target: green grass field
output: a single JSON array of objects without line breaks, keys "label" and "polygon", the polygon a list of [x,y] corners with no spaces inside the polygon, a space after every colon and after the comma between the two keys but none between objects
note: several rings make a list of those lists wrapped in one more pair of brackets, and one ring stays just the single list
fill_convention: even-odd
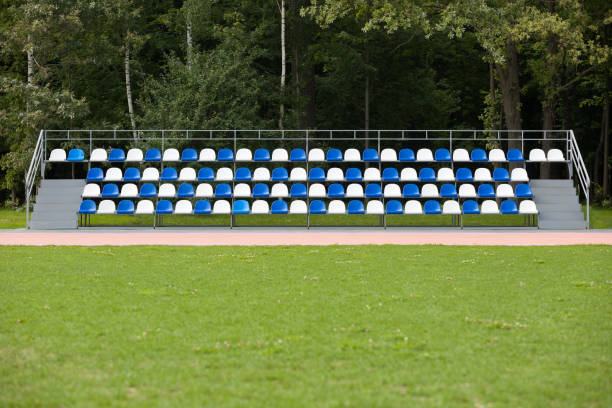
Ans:
[{"label": "green grass field", "polygon": [[41,247],[0,247],[0,406],[13,407],[197,407],[202,406],[245,407],[339,407],[602,407],[611,406],[612,345],[612,248],[600,246],[576,247],[469,247],[334,246],[328,247]]}]

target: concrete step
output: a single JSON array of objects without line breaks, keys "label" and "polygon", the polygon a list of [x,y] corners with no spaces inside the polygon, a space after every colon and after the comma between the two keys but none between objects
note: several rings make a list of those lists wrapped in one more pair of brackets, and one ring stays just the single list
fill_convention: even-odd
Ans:
[{"label": "concrete step", "polygon": [[584,214],[580,211],[542,211],[540,208],[540,219],[545,220],[573,220],[584,221]]},{"label": "concrete step", "polygon": [[537,205],[541,203],[546,204],[579,204],[578,197],[575,195],[538,195],[534,192],[534,200]]},{"label": "concrete step", "polygon": [[30,228],[33,229],[73,229],[77,228],[77,221],[76,217],[75,219],[70,221],[66,220],[52,221],[30,221]]},{"label": "concrete step", "polygon": [[586,229],[586,221],[568,220],[548,220],[540,219],[539,224],[540,229]]},{"label": "concrete step", "polygon": [[550,195],[548,194],[557,195],[576,195],[576,190],[572,187],[532,187],[532,192],[536,195]]},{"label": "concrete step", "polygon": [[542,212],[555,211],[582,211],[581,206],[577,203],[538,203],[537,205],[538,209]]},{"label": "concrete step", "polygon": [[68,207],[79,208],[81,201],[75,201],[69,204],[63,202],[61,203],[45,203],[35,202],[33,210],[34,212],[41,211],[60,211],[60,212],[64,209]]},{"label": "concrete step", "polygon": [[42,181],[41,179],[41,184],[48,185],[61,185],[80,184],[78,183],[84,184],[86,180],[82,179],[43,179]]},{"label": "concrete step", "polygon": [[55,213],[43,212],[45,213],[36,212],[32,214],[31,219],[33,221],[42,221],[40,222],[49,221],[60,221],[62,220],[71,222],[74,220],[78,219],[77,215],[75,211]]},{"label": "concrete step", "polygon": [[533,179],[528,183],[533,187],[572,187],[574,182],[570,179]]},{"label": "concrete step", "polygon": [[35,202],[41,204],[70,204],[81,203],[81,198],[79,193],[77,196],[61,196],[52,195],[54,196],[40,195],[35,196]]},{"label": "concrete step", "polygon": [[79,188],[59,189],[58,190],[52,189],[52,190],[45,188],[39,190],[37,195],[47,197],[60,196],[64,197],[68,196],[73,197],[76,195],[80,196],[82,194],[83,188]]}]

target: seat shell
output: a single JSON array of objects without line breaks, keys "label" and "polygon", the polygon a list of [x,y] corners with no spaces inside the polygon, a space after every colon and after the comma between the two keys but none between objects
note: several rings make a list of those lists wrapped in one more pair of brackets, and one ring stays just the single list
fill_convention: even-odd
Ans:
[{"label": "seat shell", "polygon": [[198,181],[214,181],[215,177],[212,168],[206,167],[202,168],[198,171],[198,178],[197,176]]},{"label": "seat shell", "polygon": [[225,200],[216,200],[213,205],[212,215],[213,214],[229,214],[231,213],[231,209],[229,201]]},{"label": "seat shell", "polygon": [[246,148],[241,148],[237,150],[236,155],[236,161],[239,162],[245,162],[252,161],[253,159],[253,155],[251,150]]},{"label": "seat shell", "polygon": [[[234,186],[234,197],[244,198],[252,196],[251,195],[251,189],[249,184],[243,183],[239,183]],[[211,190],[212,192],[212,188],[211,186]]]},{"label": "seat shell", "polygon": [[343,181],[344,179],[344,175],[342,169],[341,169],[337,167],[333,167],[327,170],[327,176],[326,180],[329,181]]},{"label": "seat shell", "polygon": [[326,192],[325,187],[323,184],[319,183],[315,183],[310,185],[308,195],[309,197],[318,198],[326,197]]},{"label": "seat shell", "polygon": [[485,150],[483,149],[478,148],[472,150],[470,155],[471,161],[478,162],[487,162],[488,160],[487,154]]},{"label": "seat shell", "polygon": [[506,162],[506,157],[504,151],[500,149],[496,148],[493,148],[489,153],[489,161],[492,162]]},{"label": "seat shell", "polygon": [[233,172],[231,168],[227,167],[222,167],[217,170],[216,179],[218,181],[232,181],[233,179]]},{"label": "seat shell", "polygon": [[563,153],[560,149],[550,149],[547,153],[547,160],[553,162],[561,162],[565,161],[565,159]]},{"label": "seat shell", "polygon": [[336,148],[332,148],[327,151],[326,158],[327,161],[343,161],[342,151]]},{"label": "seat shell", "polygon": [[254,161],[270,161],[271,157],[269,150],[265,148],[258,148],[255,152],[253,158]]},{"label": "seat shell", "polygon": [[371,167],[366,169],[365,170],[363,180],[369,182],[376,181],[380,181],[381,177],[380,172],[378,168]]},{"label": "seat shell", "polygon": [[533,215],[538,214],[538,210],[535,203],[531,200],[524,200],[520,202],[519,207],[519,213],[522,214],[529,215]]},{"label": "seat shell", "polygon": [[455,149],[453,152],[453,161],[456,162],[471,162],[468,151],[466,149],[458,148],[460,149]]},{"label": "seat shell", "polygon": [[515,201],[511,200],[503,200],[500,206],[500,213],[503,214],[518,214],[519,212]]},{"label": "seat shell", "polygon": [[273,181],[288,181],[289,176],[288,175],[287,170],[284,168],[281,167],[273,169],[271,177],[272,182]]},{"label": "seat shell", "polygon": [[345,214],[346,212],[346,208],[344,202],[341,200],[332,200],[329,204],[328,209],[328,213],[331,214]]},{"label": "seat shell", "polygon": [[496,201],[492,200],[484,200],[481,206],[481,214],[499,214],[499,210]]},{"label": "seat shell", "polygon": [[517,184],[515,190],[515,194],[517,198],[532,198],[533,194],[529,185],[530,184]]},{"label": "seat shell", "polygon": [[106,150],[99,148],[93,150],[90,156],[90,162],[102,162],[107,161],[107,154]]},{"label": "seat shell", "polygon": [[492,185],[488,184],[482,184],[478,186],[478,196],[481,198],[494,198],[495,196],[495,191]]},{"label": "seat shell", "polygon": [[173,209],[172,202],[168,200],[159,200],[157,204],[155,212],[158,214],[164,215],[168,215],[173,213]]},{"label": "seat shell", "polygon": [[289,155],[286,149],[280,148],[278,148],[273,150],[271,160],[275,162],[285,162],[289,160]]},{"label": "seat shell", "polygon": [[384,214],[384,207],[382,202],[378,200],[371,200],[367,202],[366,207],[366,214],[371,215],[380,215]]},{"label": "seat shell", "polygon": [[474,181],[477,182],[490,182],[492,181],[492,177],[489,169],[487,168],[478,168],[475,170],[474,177]]},{"label": "seat shell", "polygon": [[181,169],[178,179],[178,181],[195,181],[197,178],[196,174],[195,169],[188,167]]},{"label": "seat shell", "polygon": [[538,162],[543,162],[547,161],[547,160],[545,152],[541,149],[532,149],[529,154],[529,161]]},{"label": "seat shell", "polygon": [[94,198],[99,197],[101,192],[99,184],[91,183],[90,184],[86,184],[84,188],[81,196],[84,198]]},{"label": "seat shell", "polygon": [[144,162],[160,162],[161,160],[161,152],[159,149],[155,148],[151,148],[146,151],[144,160],[146,161]]},{"label": "seat shell", "polygon": [[398,198],[402,197],[402,192],[398,184],[391,183],[384,186],[383,194],[385,198]]},{"label": "seat shell", "polygon": [[529,178],[526,170],[522,168],[516,168],[511,171],[511,181],[516,182],[528,182]]},{"label": "seat shell", "polygon": [[405,168],[401,170],[400,176],[400,180],[405,182],[408,181],[410,182],[419,181],[418,175],[415,169],[408,167],[410,168]]},{"label": "seat shell", "polygon": [[367,162],[379,161],[379,158],[378,153],[375,149],[369,148],[365,149],[364,148],[362,159]]},{"label": "seat shell", "polygon": [[148,200],[142,200],[138,201],[136,209],[135,214],[139,215],[152,214],[154,213],[154,206],[152,201]]},{"label": "seat shell", "polygon": [[348,168],[346,172],[346,180],[347,182],[352,181],[361,181],[363,180],[363,176],[361,170],[358,168]]},{"label": "seat shell", "polygon": [[400,180],[399,174],[396,168],[385,168],[383,171],[382,175],[382,179],[383,181],[392,182],[396,182]]},{"label": "seat shell", "polygon": [[344,155],[344,161],[349,162],[357,162],[361,161],[361,157],[360,152],[356,149],[354,148],[350,148],[345,150]]},{"label": "seat shell", "polygon": [[291,150],[290,155],[290,160],[293,161],[306,161],[306,154],[304,149],[298,148],[296,148]]},{"label": "seat shell", "polygon": [[468,168],[458,168],[456,174],[456,180],[459,182],[470,182],[474,181],[473,175],[471,170]]},{"label": "seat shell", "polygon": [[113,150],[112,148],[108,156],[108,161],[111,162],[121,162],[125,161],[126,156],[124,150],[119,148],[114,148]]},{"label": "seat shell", "polygon": [[424,207],[424,213],[427,214],[441,214],[442,212],[439,202],[435,200],[429,200],[425,202]]},{"label": "seat shell", "polygon": [[94,201],[92,200],[83,200],[80,205],[78,212],[80,214],[95,214],[96,212],[96,205]]},{"label": "seat shell", "polygon": [[382,197],[382,193],[381,186],[378,184],[368,184],[366,187],[365,192],[365,196],[369,198],[378,198]]},{"label": "seat shell", "polygon": [[440,196],[444,198],[454,198],[458,196],[458,194],[456,188],[454,184],[443,184],[440,188]]},{"label": "seat shell", "polygon": [[326,214],[326,209],[325,202],[321,200],[314,200],[310,202],[310,208],[309,210],[310,214]]},{"label": "seat shell", "polygon": [[311,169],[310,168],[309,176],[309,180],[312,181],[325,181],[325,173],[323,169],[321,168],[316,167]]},{"label": "seat shell", "polygon": [[464,198],[473,198],[477,197],[476,191],[474,185],[470,184],[463,184],[459,186],[459,194],[458,192],[459,197]]},{"label": "seat shell", "polygon": [[363,202],[359,200],[351,200],[348,204],[347,213],[350,214],[365,214],[365,208]]},{"label": "seat shell", "polygon": [[278,183],[273,185],[270,193],[270,197],[279,198],[284,198],[289,196],[289,193],[287,185],[282,183]]},{"label": "seat shell", "polygon": [[164,151],[163,157],[163,161],[166,162],[176,162],[180,161],[180,155],[177,149],[173,148],[169,148]]},{"label": "seat shell", "polygon": [[417,151],[416,160],[416,161],[421,162],[433,162],[434,158],[432,153],[430,149],[426,148],[422,148]]},{"label": "seat shell", "polygon": [[270,211],[268,202],[264,200],[257,200],[253,202],[251,212],[253,214],[268,214]]},{"label": "seat shell", "polygon": [[214,162],[216,159],[216,154],[214,150],[210,148],[205,148],[200,150],[200,152],[198,161],[203,162]]},{"label": "seat shell", "polygon": [[132,148],[128,150],[125,161],[128,162],[142,162],[144,159],[144,155],[142,150],[138,148]]},{"label": "seat shell", "polygon": [[410,183],[404,185],[402,193],[404,197],[409,198],[416,198],[420,197],[420,193],[419,188],[416,184]]},{"label": "seat shell", "polygon": [[291,170],[289,177],[289,181],[305,181],[307,180],[307,176],[306,169],[301,167],[296,167],[292,169]]},{"label": "seat shell", "polygon": [[175,181],[178,179],[178,175],[176,170],[175,168],[167,167],[169,168],[164,168],[161,173],[161,177],[160,180],[163,181]]},{"label": "seat shell", "polygon": [[178,186],[177,197],[182,198],[189,198],[194,197],[195,193],[194,194],[194,189],[192,184],[184,183]]},{"label": "seat shell", "polygon": [[116,214],[122,214],[129,215],[134,214],[135,209],[134,208],[134,203],[130,200],[123,200],[118,203]]},{"label": "seat shell", "polygon": [[[223,148],[221,149],[220,149],[217,155],[217,161],[233,161],[234,159],[234,155],[232,150],[227,148]],[[220,208],[226,209],[224,204],[219,204]],[[229,213],[229,207],[227,209],[227,213]],[[215,202],[215,205],[217,205],[217,202]],[[214,206],[213,208],[213,213],[214,211]],[[228,205],[229,206],[229,202]]]},{"label": "seat shell", "polygon": [[116,210],[116,207],[114,201],[110,200],[102,200],[99,205],[98,207],[97,214],[114,214]]},{"label": "seat shell", "polygon": [[513,198],[514,196],[513,187],[509,184],[505,183],[503,184],[499,184],[496,189],[496,197],[503,198]]},{"label": "seat shell", "polygon": [[413,150],[409,148],[404,148],[400,150],[399,155],[399,161],[404,162],[411,162],[416,160],[416,158],[415,154]]},{"label": "seat shell", "polygon": [[107,181],[111,181],[115,182],[122,181],[123,179],[123,175],[121,169],[120,169],[116,167],[110,167],[106,172],[106,174],[104,180]]},{"label": "seat shell", "polygon": [[245,200],[235,200],[233,204],[232,213],[235,214],[248,214],[250,213],[250,209],[249,202]]},{"label": "seat shell", "polygon": [[50,154],[49,157],[48,161],[51,162],[62,162],[66,161],[66,154],[65,150],[61,149],[53,149]]},{"label": "seat shell", "polygon": [[387,214],[403,214],[403,207],[401,202],[397,200],[391,200],[386,203],[386,208],[385,210]]},{"label": "seat shell", "polygon": [[176,204],[174,210],[174,214],[187,215],[192,214],[193,211],[192,204],[189,200],[179,200]]},{"label": "seat shell", "polygon": [[328,188],[328,197],[333,198],[341,198],[345,196],[344,186],[342,184],[336,183],[332,183]]},{"label": "seat shell", "polygon": [[386,148],[381,151],[381,153],[380,157],[382,162],[394,162],[398,161],[398,157],[396,152],[394,149],[390,148]]},{"label": "seat shell", "polygon": [[510,181],[510,175],[507,169],[503,168],[495,168],[493,172],[493,177],[494,181],[499,182],[506,182]]},{"label": "seat shell", "polygon": [[435,171],[431,168],[426,167],[421,169],[419,172],[419,180],[422,181],[435,181],[436,179]]},{"label": "seat shell", "polygon": [[524,160],[523,156],[520,150],[516,149],[509,149],[507,153],[507,160],[510,162],[523,162]]},{"label": "seat shell", "polygon": [[143,185],[142,183],[140,190],[139,197],[146,198],[158,197],[157,196],[157,189],[155,185],[150,183],[144,183]]},{"label": "seat shell", "polygon": [[[196,188],[195,197],[207,197],[205,198],[213,197],[214,194],[212,185],[208,183],[200,183]],[[250,189],[249,191],[249,196],[250,194]]]},{"label": "seat shell", "polygon": [[66,161],[71,162],[81,162],[85,160],[85,158],[83,150],[78,148],[74,148],[69,151]]},{"label": "seat shell", "polygon": [[172,198],[176,196],[176,189],[174,185],[170,183],[163,183],[165,184],[161,184],[159,190],[158,197],[163,198]]},{"label": "seat shell", "polygon": [[427,183],[422,186],[421,193],[421,197],[428,198],[435,198],[439,197],[438,189],[436,185],[435,184]]},{"label": "seat shell", "polygon": [[198,160],[198,154],[196,150],[192,148],[187,148],[182,151],[181,157],[181,161],[184,162],[194,162]]},{"label": "seat shell", "polygon": [[241,168],[236,169],[235,178],[236,181],[249,181],[252,179],[252,175],[250,169],[245,167],[241,167]]},{"label": "seat shell", "polygon": [[444,202],[442,210],[442,214],[449,215],[457,215],[461,214],[461,211],[460,206],[458,202],[453,200],[448,200]]},{"label": "seat shell", "polygon": [[455,179],[452,168],[444,167],[438,170],[437,177],[437,181],[446,182],[451,182],[455,181]]},{"label": "seat shell", "polygon": [[364,195],[363,185],[356,183],[352,183],[347,186],[345,196],[349,198],[362,198]]},{"label": "seat shell", "polygon": [[[232,186],[226,183],[221,183],[216,185],[215,190],[214,196],[217,198],[228,198],[232,197]],[[258,185],[254,186],[257,187]],[[267,184],[266,187],[267,189]]]},{"label": "seat shell", "polygon": [[445,148],[440,148],[435,151],[434,157],[435,161],[451,161],[451,155],[449,150]]},{"label": "seat shell", "polygon": [[270,191],[268,185],[264,183],[258,183],[253,186],[253,197],[262,198],[269,197],[270,195]]},{"label": "seat shell", "polygon": [[136,184],[130,183],[125,183],[121,188],[121,193],[120,191],[119,197],[131,198],[138,197],[138,188]]},{"label": "seat shell", "polygon": [[467,200],[463,203],[462,208],[463,215],[464,214],[480,214],[480,210],[478,206],[478,203],[474,200]]},{"label": "seat shell", "polygon": [[212,207],[210,201],[206,200],[200,200],[195,203],[193,214],[197,215],[204,214],[210,214],[212,211]]},{"label": "seat shell", "polygon": [[293,197],[298,197],[303,198],[307,197],[307,192],[306,185],[304,184],[299,183],[297,184],[293,184],[291,187],[290,192],[290,196]]},{"label": "seat shell", "polygon": [[125,170],[123,177],[123,180],[127,182],[137,182],[141,180],[141,174],[139,168],[130,167]]},{"label": "seat shell", "polygon": [[311,149],[308,154],[308,161],[311,162],[321,162],[325,161],[325,156],[323,150],[318,148],[314,148],[316,149]]},{"label": "seat shell", "polygon": [[409,200],[405,203],[404,208],[404,214],[416,215],[421,214],[423,213],[422,206],[420,202],[416,200]]}]

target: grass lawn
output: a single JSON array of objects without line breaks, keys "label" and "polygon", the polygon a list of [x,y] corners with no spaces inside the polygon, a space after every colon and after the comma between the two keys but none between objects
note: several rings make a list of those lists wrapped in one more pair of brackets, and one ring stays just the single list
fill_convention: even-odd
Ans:
[{"label": "grass lawn", "polygon": [[534,248],[509,247],[371,246],[339,247],[0,247],[0,406],[163,407],[312,407],[356,406],[361,407],[611,407],[612,342],[612,248],[603,246]]},{"label": "grass lawn", "polygon": [[26,218],[25,210],[16,210],[9,208],[0,208],[0,229],[8,229],[25,228]]}]

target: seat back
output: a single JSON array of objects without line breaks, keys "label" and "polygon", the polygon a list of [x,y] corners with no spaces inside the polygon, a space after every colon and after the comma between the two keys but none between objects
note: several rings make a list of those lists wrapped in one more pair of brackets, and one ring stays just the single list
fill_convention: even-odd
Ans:
[{"label": "seat back", "polygon": [[380,172],[378,168],[372,167],[368,167],[370,168],[365,169],[363,180],[366,181],[380,181],[381,179]]},{"label": "seat back", "polygon": [[420,197],[420,193],[419,188],[416,184],[411,183],[409,184],[405,184],[402,192],[404,197],[409,197],[411,198]]},{"label": "seat back", "polygon": [[131,183],[127,183],[122,186],[121,190],[120,197],[138,197],[138,188],[135,184]]},{"label": "seat back", "polygon": [[216,200],[213,205],[213,208],[212,213],[215,214],[230,214],[231,212],[230,203],[226,200]]},{"label": "seat back", "polygon": [[495,192],[493,186],[489,184],[480,184],[478,188],[478,196],[482,198],[496,197],[495,196]]},{"label": "seat back", "polygon": [[157,162],[161,161],[161,152],[159,149],[155,148],[151,148],[146,151],[145,156],[145,162]]},{"label": "seat back", "polygon": [[86,179],[88,181],[102,181],[104,178],[103,170],[100,168],[91,168],[88,172]]},{"label": "seat back", "polygon": [[451,155],[449,150],[445,148],[440,148],[435,151],[435,153],[434,157],[435,161],[451,161]]},{"label": "seat back", "polygon": [[[215,190],[215,197],[224,198],[228,198],[232,196],[232,188],[229,184],[225,183],[220,183],[216,185]],[[267,184],[266,187],[267,189]]]},{"label": "seat back", "polygon": [[271,157],[269,150],[265,148],[260,148],[255,151],[255,152],[253,157],[254,161],[270,161]]},{"label": "seat back", "polygon": [[182,151],[181,157],[181,161],[186,162],[193,162],[198,160],[198,154],[196,150],[192,148],[187,148]]},{"label": "seat back", "polygon": [[384,197],[395,198],[402,197],[402,192],[398,184],[392,183],[391,183],[384,186],[384,190],[383,193]]},{"label": "seat back", "polygon": [[435,200],[429,200],[425,202],[424,207],[424,213],[427,214],[441,214],[441,208],[439,202]]},{"label": "seat back", "polygon": [[474,200],[467,200],[463,203],[462,208],[462,210],[464,214],[479,214],[480,212],[478,205],[478,203]]},{"label": "seat back", "polygon": [[178,179],[178,180],[183,181],[192,181],[196,180],[196,174],[195,169],[188,167],[181,169]]},{"label": "seat back", "polygon": [[248,161],[252,161],[253,157],[251,150],[246,148],[241,148],[237,150],[236,155],[236,161],[239,162]]},{"label": "seat back", "polygon": [[420,202],[416,200],[408,200],[405,204],[404,209],[404,213],[406,214],[410,214],[414,215],[417,214],[421,214],[423,213],[422,206]]},{"label": "seat back", "polygon": [[343,185],[338,183],[334,183],[329,186],[328,191],[328,197],[344,197],[345,194]]},{"label": "seat back", "polygon": [[382,177],[383,181],[399,181],[399,174],[396,168],[385,168],[383,171]]},{"label": "seat back", "polygon": [[66,154],[65,150],[61,149],[53,149],[50,154],[49,157],[48,161],[53,162],[61,162],[66,161]]},{"label": "seat back", "polygon": [[176,181],[178,178],[177,170],[175,168],[167,167],[162,170],[161,177],[161,181]]},{"label": "seat back", "polygon": [[492,200],[484,200],[481,206],[481,213],[484,214],[499,214],[499,210],[496,201]]},{"label": "seat back", "polygon": [[[210,148],[205,148],[200,151],[199,157],[199,161],[202,162],[214,162],[216,159],[216,154],[214,150]],[[201,204],[204,205],[206,204]]]},{"label": "seat back", "polygon": [[363,202],[359,200],[351,200],[348,204],[348,211],[347,209],[348,214],[365,214],[365,208]]},{"label": "seat back", "polygon": [[173,207],[171,201],[167,200],[159,200],[157,204],[156,211],[154,211],[158,214],[172,214],[173,210]]},{"label": "seat back", "polygon": [[128,150],[125,161],[130,162],[142,162],[144,159],[143,151],[141,149],[137,148],[132,148]]},{"label": "seat back", "polygon": [[380,157],[382,162],[394,162],[398,160],[398,158],[397,154],[395,150],[390,148],[386,148],[381,151],[381,153]]},{"label": "seat back", "polygon": [[241,184],[236,184],[234,187],[234,197],[249,197],[251,196],[251,192],[250,185],[245,183],[239,183]]},{"label": "seat back", "polygon": [[179,186],[177,194],[178,197],[194,197],[194,189],[192,184],[184,183]]},{"label": "seat back", "polygon": [[133,214],[135,210],[134,205],[134,203],[130,200],[123,200],[121,201],[120,201],[117,207],[117,214]]},{"label": "seat back", "polygon": [[287,214],[289,211],[288,205],[287,205],[286,201],[279,199],[274,201],[273,201],[271,205],[271,214]]},{"label": "seat back", "polygon": [[418,181],[419,179],[416,170],[413,168],[403,168],[400,175],[400,180],[403,181]]},{"label": "seat back", "polygon": [[235,200],[233,204],[232,213],[235,214],[248,214],[250,213],[250,209],[249,202],[245,200]]},{"label": "seat back", "polygon": [[346,181],[359,181],[363,180],[363,177],[360,169],[358,168],[348,168],[346,172]]},{"label": "seat back", "polygon": [[522,154],[520,150],[516,149],[509,149],[507,153],[507,160],[511,162],[520,162],[524,161],[523,155]]},{"label": "seat back", "polygon": [[500,208],[500,213],[503,214],[518,214],[518,209],[516,204],[517,203],[512,200],[505,200],[501,203]]},{"label": "seat back", "polygon": [[291,150],[290,156],[290,160],[293,161],[306,161],[306,154],[304,150],[300,148],[296,148]]},{"label": "seat back", "polygon": [[378,200],[371,200],[367,202],[366,209],[366,214],[379,215],[385,214],[384,213],[384,207],[382,202]]},{"label": "seat back", "polygon": [[84,161],[85,155],[84,157],[84,153],[82,149],[74,148],[69,151],[68,156],[66,160],[69,162],[77,162]]},{"label": "seat back", "polygon": [[415,161],[416,159],[415,154],[413,150],[409,148],[405,148],[400,150],[399,155],[399,161],[406,162]]},{"label": "seat back", "polygon": [[206,183],[202,183],[197,186],[195,194],[196,197],[211,197],[215,194],[213,194],[213,189],[211,185],[211,184]]},{"label": "seat back", "polygon": [[443,197],[457,197],[457,192],[456,188],[454,184],[443,184],[440,189],[440,196]]},{"label": "seat back", "polygon": [[326,214],[326,207],[324,201],[320,200],[314,200],[310,202],[310,214]]},{"label": "seat back", "polygon": [[422,186],[421,195],[423,197],[437,197],[439,196],[438,191],[438,189],[436,185],[431,183],[427,183]]},{"label": "seat back", "polygon": [[436,179],[435,171],[431,168],[425,167],[426,168],[421,168],[419,172],[419,179],[422,181],[435,181]]},{"label": "seat back", "polygon": [[130,167],[125,170],[124,177],[124,181],[140,181],[141,177],[141,174],[139,169],[138,168]]},{"label": "seat back", "polygon": [[401,201],[395,200],[391,200],[386,203],[386,213],[389,214],[403,214],[403,210]]},{"label": "seat back", "polygon": [[[223,148],[218,151],[217,157],[217,161],[233,161],[234,159],[234,155],[232,150],[227,148]],[[225,205],[222,203],[218,205],[220,211],[220,209],[226,210],[224,209],[226,209]],[[228,214],[229,212],[229,205],[228,203],[227,212]],[[217,205],[217,202],[215,202],[215,205]],[[213,210],[214,212],[214,208],[213,206]]]},{"label": "seat back", "polygon": [[293,197],[306,197],[307,195],[306,185],[298,183],[299,184],[293,184],[291,187],[290,192],[290,196]]},{"label": "seat back", "polygon": [[105,184],[103,187],[101,195],[103,197],[118,197],[119,195],[119,189],[117,185],[113,183],[109,183],[111,184]]},{"label": "seat back", "polygon": [[495,168],[493,174],[493,179],[496,181],[510,181],[510,176],[507,169],[503,168]]},{"label": "seat back", "polygon": [[114,201],[110,200],[102,200],[99,205],[98,207],[97,214],[114,214],[116,209]]},{"label": "seat back", "polygon": [[469,168],[459,168],[456,173],[456,180],[460,182],[469,182],[473,181],[473,177],[472,172]]},{"label": "seat back", "polygon": [[286,169],[282,167],[278,167],[280,168],[275,168],[272,172],[272,181],[287,181],[289,177]]},{"label": "seat back", "polygon": [[321,168],[316,167],[311,169],[310,168],[309,176],[309,180],[312,181],[325,181],[325,173],[323,169]]},{"label": "seat back", "polygon": [[477,197],[476,191],[473,184],[463,184],[459,186],[459,194],[458,192],[459,197],[465,198],[470,197]]},{"label": "seat back", "polygon": [[176,204],[174,210],[174,214],[191,214],[193,210],[192,205],[192,203],[188,200],[179,200]]},{"label": "seat back", "polygon": [[95,214],[96,212],[96,205],[94,201],[92,200],[85,200],[81,202],[78,212],[80,214]]},{"label": "seat back", "polygon": [[148,200],[140,200],[137,205],[135,213],[138,214],[153,214],[154,210],[154,206],[152,201]]},{"label": "seat back", "polygon": [[529,154],[529,161],[536,161],[538,162],[547,161],[546,156],[546,155],[542,149],[532,149]]},{"label": "seat back", "polygon": [[288,197],[289,195],[288,188],[286,184],[280,183],[278,183],[273,185],[271,191],[270,196],[279,198],[280,197]]},{"label": "seat back", "polygon": [[107,154],[106,150],[99,148],[93,150],[90,157],[90,161],[93,162],[102,162],[107,160]]},{"label": "seat back", "polygon": [[345,150],[344,155],[344,161],[353,162],[357,162],[361,160],[361,156],[358,150],[354,148],[350,148]]},{"label": "seat back", "polygon": [[342,161],[343,159],[342,153],[339,149],[335,148],[334,148],[327,150],[326,159],[328,161]]},{"label": "seat back", "polygon": [[301,167],[296,167],[291,170],[289,180],[292,181],[305,181],[307,180],[307,176],[306,169],[305,169]]},{"label": "seat back", "polygon": [[460,149],[455,149],[453,152],[453,161],[458,162],[469,162],[470,160],[469,154],[467,150],[466,149],[458,148]]},{"label": "seat back", "polygon": [[457,215],[461,213],[461,210],[458,202],[453,200],[446,200],[443,205],[442,212],[443,214],[452,215]]},{"label": "seat back", "polygon": [[268,214],[269,212],[269,205],[267,201],[263,200],[257,200],[253,202],[251,212],[253,214]]},{"label": "seat back", "polygon": [[268,185],[264,183],[259,183],[254,185],[253,190],[253,197],[269,197],[270,193]]},{"label": "seat back", "polygon": [[347,186],[346,193],[346,197],[355,197],[355,198],[364,196],[364,191],[362,185],[357,183],[352,183]]},{"label": "seat back", "polygon": [[341,169],[337,167],[333,167],[327,170],[327,181],[343,181],[344,179],[344,175],[342,169]]},{"label": "seat back", "polygon": [[473,150],[472,150],[470,158],[471,158],[471,161],[480,162],[484,162],[488,161],[487,152],[483,149],[478,148]]},{"label": "seat back", "polygon": [[363,161],[379,161],[379,158],[378,153],[375,149],[369,148],[365,149],[364,148],[362,159],[363,157]]},{"label": "seat back", "polygon": [[213,181],[214,179],[214,172],[211,168],[207,167],[203,167],[205,168],[201,168],[198,172],[198,181]]},{"label": "seat back", "polygon": [[252,175],[250,169],[245,167],[241,167],[241,168],[236,169],[235,177],[236,181],[249,181],[252,179]]},{"label": "seat back", "polygon": [[141,185],[139,197],[156,197],[157,195],[157,190],[155,185],[150,183],[145,183]]},{"label": "seat back", "polygon": [[529,185],[527,184],[518,184],[515,189],[515,191],[516,197],[525,198],[529,198],[533,197],[533,194]]},{"label": "seat back", "polygon": [[175,197],[176,193],[176,189],[174,185],[170,183],[165,183],[161,185],[159,189],[158,197],[163,197],[168,198]]},{"label": "seat back", "polygon": [[325,161],[325,156],[323,150],[318,148],[314,148],[316,149],[311,149],[308,154],[308,161],[313,162],[320,162]]},{"label": "seat back", "polygon": [[326,195],[326,193],[324,185],[320,183],[315,183],[310,185],[309,190],[309,197],[315,197],[319,198],[327,196]]},{"label": "seat back", "polygon": [[289,159],[288,151],[282,148],[278,148],[274,150],[273,151],[271,160],[277,162],[281,162],[288,161]]},{"label": "seat back", "polygon": [[180,161],[180,155],[177,149],[173,148],[169,148],[164,151],[163,158],[162,160],[165,162],[173,162]]},{"label": "seat back", "polygon": [[455,179],[452,168],[444,167],[438,170],[437,180],[440,181],[454,181]]},{"label": "seat back", "polygon": [[232,181],[233,177],[233,172],[231,168],[227,167],[222,167],[217,170],[216,180],[219,181]]},{"label": "seat back", "polygon": [[489,161],[492,162],[505,162],[506,160],[505,154],[504,154],[503,150],[496,148],[492,149],[489,153]]},{"label": "seat back", "polygon": [[488,168],[477,168],[474,174],[474,181],[481,182],[492,181],[492,179],[490,171]]},{"label": "seat back", "polygon": [[509,184],[499,184],[496,189],[496,196],[499,197],[503,198],[514,197],[514,193],[511,185]]},{"label": "seat back", "polygon": [[210,214],[212,211],[212,207],[210,201],[206,200],[200,200],[196,202],[194,209],[194,214]]},{"label": "seat back", "polygon": [[98,184],[86,184],[84,188],[82,193],[82,197],[99,197],[101,192]]},{"label": "seat back", "polygon": [[430,162],[434,161],[433,155],[430,149],[426,148],[422,148],[417,151],[416,160],[422,162]]},{"label": "seat back", "polygon": [[366,186],[365,193],[366,197],[370,197],[375,198],[382,197],[381,185],[377,184],[369,184]]},{"label": "seat back", "polygon": [[108,161],[113,162],[120,162],[125,161],[126,156],[124,150],[119,148],[115,148],[110,151],[110,152],[108,156]]}]

